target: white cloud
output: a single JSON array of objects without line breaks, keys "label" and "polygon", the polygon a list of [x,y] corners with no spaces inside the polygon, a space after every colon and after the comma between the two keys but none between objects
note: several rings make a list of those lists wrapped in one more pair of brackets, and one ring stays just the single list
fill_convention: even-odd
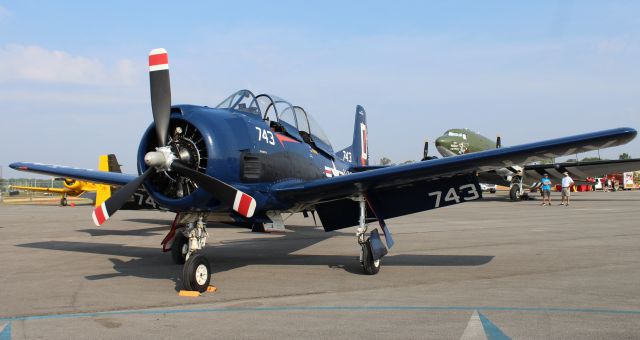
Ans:
[{"label": "white cloud", "polygon": [[112,66],[107,66],[99,59],[80,56],[75,56],[63,51],[46,49],[42,47],[33,45],[29,46],[14,44],[9,44],[0,49],[0,81],[26,81],[46,83],[92,85],[119,83],[129,84],[133,82],[134,68],[133,63],[128,60],[120,60]]}]

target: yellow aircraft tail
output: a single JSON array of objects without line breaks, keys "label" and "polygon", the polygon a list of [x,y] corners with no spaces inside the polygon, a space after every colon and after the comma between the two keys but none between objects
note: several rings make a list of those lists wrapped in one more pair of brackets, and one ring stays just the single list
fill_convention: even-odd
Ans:
[{"label": "yellow aircraft tail", "polygon": [[[120,167],[114,154],[107,155],[100,155],[99,160],[98,170],[108,172],[121,172]],[[95,206],[98,207],[111,196],[111,186],[103,184],[96,184],[97,189],[96,194]]]}]

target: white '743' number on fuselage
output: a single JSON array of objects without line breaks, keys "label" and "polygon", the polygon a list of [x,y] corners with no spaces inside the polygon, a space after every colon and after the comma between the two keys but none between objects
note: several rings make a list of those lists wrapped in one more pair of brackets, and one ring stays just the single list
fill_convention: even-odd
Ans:
[{"label": "white '743' number on fuselage", "polygon": [[[458,191],[466,195],[461,197],[453,187],[449,188],[444,197],[444,201],[447,202],[455,201],[455,203],[460,203],[462,198],[463,201],[469,201],[474,200],[480,198],[479,194],[474,184],[465,184],[460,186]],[[428,196],[436,196],[435,207],[436,208],[440,207],[443,191],[435,191],[429,193]]]},{"label": "white '743' number on fuselage", "polygon": [[275,145],[274,135],[273,132],[256,126],[257,127],[255,127],[258,132],[258,141],[263,141],[268,144],[273,145]]}]

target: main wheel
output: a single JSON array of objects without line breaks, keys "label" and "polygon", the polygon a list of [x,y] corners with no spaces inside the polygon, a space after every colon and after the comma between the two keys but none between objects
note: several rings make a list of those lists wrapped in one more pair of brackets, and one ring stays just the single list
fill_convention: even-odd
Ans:
[{"label": "main wheel", "polygon": [[513,184],[510,189],[509,194],[511,201],[519,201],[520,199],[520,194],[519,196],[520,190],[520,186],[516,184]]},{"label": "main wheel", "polygon": [[261,233],[265,233],[264,223],[252,223],[251,227],[251,231],[254,232]]},{"label": "main wheel", "polygon": [[177,230],[171,248],[172,259],[175,264],[184,264],[185,262],[186,256],[188,252],[188,239],[184,235],[181,230]]},{"label": "main wheel", "polygon": [[67,199],[64,197],[60,199],[60,205],[63,206],[67,206]]},{"label": "main wheel", "polygon": [[365,273],[369,275],[373,275],[378,273],[380,269],[381,263],[380,259],[374,261],[369,240],[368,240],[363,244],[361,245],[362,249],[362,254],[361,252],[362,260],[362,266]]},{"label": "main wheel", "polygon": [[183,288],[186,290],[202,292],[206,291],[210,282],[210,264],[204,255],[192,255],[186,262],[183,268],[183,276],[182,274]]}]

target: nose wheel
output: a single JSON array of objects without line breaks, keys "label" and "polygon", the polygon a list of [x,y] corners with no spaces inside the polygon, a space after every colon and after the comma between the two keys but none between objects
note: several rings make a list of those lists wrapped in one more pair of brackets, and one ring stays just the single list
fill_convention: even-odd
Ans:
[{"label": "nose wheel", "polygon": [[211,273],[209,262],[205,256],[198,254],[189,257],[183,268],[183,276],[182,274],[183,288],[186,290],[205,292],[209,286]]}]

